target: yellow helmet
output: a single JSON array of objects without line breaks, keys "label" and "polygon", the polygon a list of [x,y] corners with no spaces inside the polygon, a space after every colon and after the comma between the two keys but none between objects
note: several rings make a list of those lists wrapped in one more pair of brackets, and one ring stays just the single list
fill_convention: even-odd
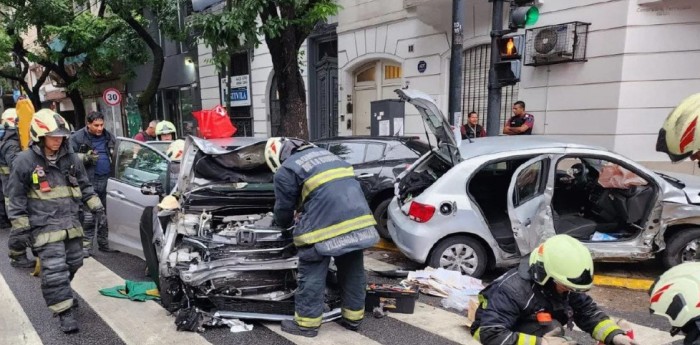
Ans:
[{"label": "yellow helmet", "polygon": [[39,142],[41,137],[48,136],[58,136],[69,137],[70,131],[64,118],[60,115],[48,109],[42,109],[33,115],[30,125],[30,136],[34,142]]},{"label": "yellow helmet", "polygon": [[0,125],[5,128],[16,128],[17,113],[15,108],[7,108],[2,114],[1,121]]},{"label": "yellow helmet", "polygon": [[264,151],[264,156],[266,163],[273,173],[277,171],[283,162],[290,156],[296,152],[311,147],[315,146],[304,140],[295,138],[276,137],[268,138]]},{"label": "yellow helmet", "polygon": [[160,135],[167,134],[174,134],[174,138],[176,133],[176,128],[174,124],[172,122],[168,121],[160,121],[156,126],[156,130],[155,132],[156,136],[160,137]]},{"label": "yellow helmet", "polygon": [[673,327],[671,331],[673,335],[690,322],[700,318],[700,262],[688,262],[676,266],[663,273],[653,285],[649,291],[650,297],[650,312],[666,317]]},{"label": "yellow helmet", "polygon": [[529,261],[532,277],[534,281],[541,285],[545,284],[551,279],[558,283],[576,291],[585,291],[591,289],[593,282],[593,261],[589,251],[581,242],[568,235],[555,235],[538,246],[530,255]]},{"label": "yellow helmet", "polygon": [[700,113],[700,93],[685,98],[667,117],[659,133],[656,146],[656,151],[666,153],[673,162],[678,162],[690,156],[696,151],[700,150],[700,128],[697,124]]},{"label": "yellow helmet", "polygon": [[166,152],[166,155],[172,160],[170,161],[175,161],[179,162],[181,160],[184,153],[185,141],[181,139],[180,139],[173,141],[169,146]]}]

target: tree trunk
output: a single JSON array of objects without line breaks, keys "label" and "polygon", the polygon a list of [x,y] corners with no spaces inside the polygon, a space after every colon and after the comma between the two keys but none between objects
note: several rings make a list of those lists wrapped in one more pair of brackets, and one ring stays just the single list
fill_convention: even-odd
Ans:
[{"label": "tree trunk", "polygon": [[76,126],[84,122],[86,117],[86,112],[82,95],[79,90],[75,89],[68,89],[68,95],[71,100],[73,104],[74,109],[75,119],[77,121]]}]

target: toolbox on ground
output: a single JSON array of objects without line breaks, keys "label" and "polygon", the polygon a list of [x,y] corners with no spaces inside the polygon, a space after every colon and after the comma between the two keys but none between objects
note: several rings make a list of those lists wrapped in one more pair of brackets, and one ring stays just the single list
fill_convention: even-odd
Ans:
[{"label": "toolbox on ground", "polygon": [[418,298],[418,289],[415,287],[404,287],[399,285],[383,284],[375,284],[369,283],[367,287],[365,303],[365,310],[370,311],[377,307],[382,303],[384,310],[391,312],[397,313],[412,314],[414,311],[415,303]]}]

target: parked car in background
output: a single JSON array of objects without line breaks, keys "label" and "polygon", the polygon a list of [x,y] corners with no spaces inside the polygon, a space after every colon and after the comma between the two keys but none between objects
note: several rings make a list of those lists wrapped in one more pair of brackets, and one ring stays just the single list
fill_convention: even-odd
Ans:
[{"label": "parked car in background", "polygon": [[683,262],[700,260],[700,178],[695,176],[654,172],[631,160],[607,149],[558,141],[541,136],[490,137],[464,141],[457,147],[448,123],[430,96],[413,90],[396,90],[403,99],[415,105],[439,142],[435,149],[422,157],[400,176],[395,197],[389,207],[389,231],[398,248],[412,260],[432,266],[455,270],[478,277],[491,267],[513,265],[545,239],[556,234],[568,234],[581,241],[590,249],[594,260],[632,262],[659,257],[667,268]]},{"label": "parked car in background", "polygon": [[379,137],[356,136],[352,137],[338,137],[319,140],[313,143],[318,146],[328,150],[353,165],[356,178],[360,181],[363,191],[377,222],[377,230],[383,238],[390,239],[387,227],[387,208],[394,195],[394,184],[396,177],[421,156],[430,150],[429,145],[415,137]]}]

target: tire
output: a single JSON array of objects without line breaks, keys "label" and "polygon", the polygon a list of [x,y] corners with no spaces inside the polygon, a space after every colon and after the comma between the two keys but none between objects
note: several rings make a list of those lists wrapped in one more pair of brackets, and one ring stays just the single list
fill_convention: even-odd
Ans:
[{"label": "tire", "polygon": [[[450,270],[458,270],[462,273],[477,278],[481,277],[485,272],[488,266],[488,256],[484,247],[476,239],[466,236],[453,236],[442,240],[434,247],[429,256],[428,265],[435,268],[444,268]],[[453,260],[455,255],[460,256],[457,260]],[[460,257],[466,254],[467,258]],[[453,257],[452,261],[448,257]]]},{"label": "tire", "polygon": [[[684,262],[695,261],[700,261],[700,233],[700,228],[688,228],[686,229],[682,229],[672,234],[666,242],[666,249],[660,254],[662,255],[661,260],[665,268],[670,268]],[[694,255],[694,260],[687,256]]]},{"label": "tire", "polygon": [[159,266],[157,254],[153,242],[153,225],[152,216],[154,207],[146,207],[142,213],[139,225],[141,242],[149,277],[157,284],[160,284],[159,275]]},{"label": "tire", "polygon": [[376,228],[380,236],[385,239],[392,240],[387,226],[388,216],[388,207],[392,199],[390,198],[380,202],[373,212],[373,215],[377,223]]}]

